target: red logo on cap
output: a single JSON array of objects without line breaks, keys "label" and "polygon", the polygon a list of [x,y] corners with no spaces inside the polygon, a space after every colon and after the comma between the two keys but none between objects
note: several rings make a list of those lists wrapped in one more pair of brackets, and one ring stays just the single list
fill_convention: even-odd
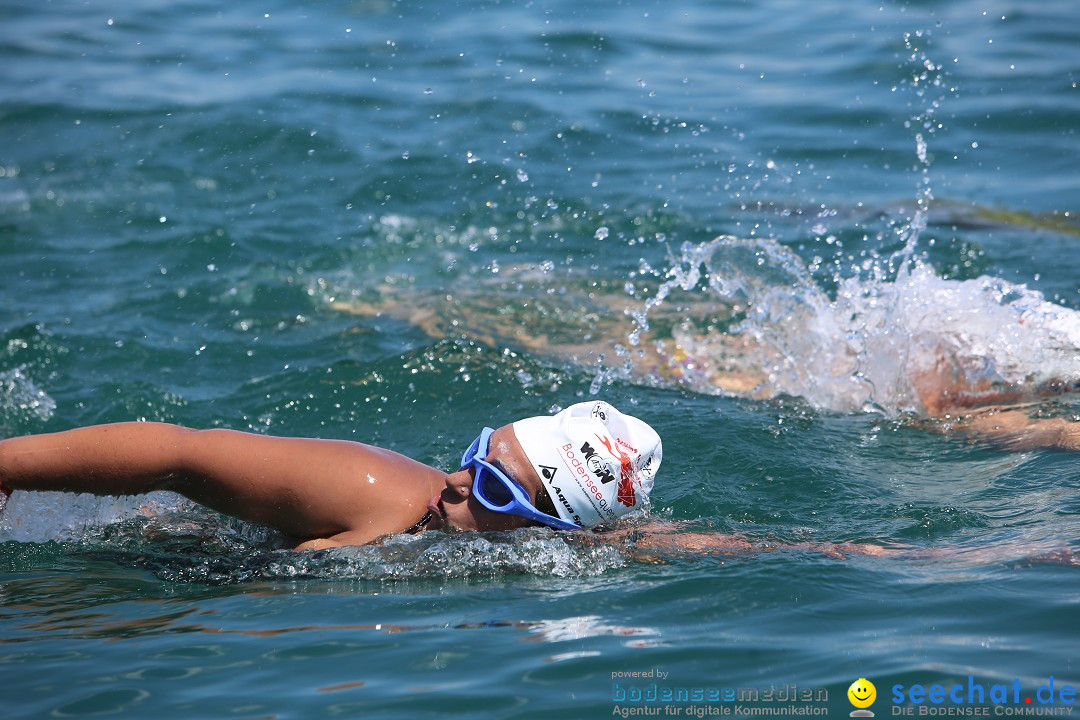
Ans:
[{"label": "red logo on cap", "polygon": [[597,435],[598,440],[614,455],[620,459],[621,466],[620,479],[617,489],[617,500],[622,504],[628,507],[634,507],[636,503],[636,495],[633,484],[633,478],[635,470],[631,459],[616,443],[614,447],[607,438]]}]

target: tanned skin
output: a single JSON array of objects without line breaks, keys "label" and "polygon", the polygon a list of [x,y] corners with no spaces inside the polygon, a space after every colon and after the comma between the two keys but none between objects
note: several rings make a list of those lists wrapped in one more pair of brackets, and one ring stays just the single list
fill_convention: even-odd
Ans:
[{"label": "tanned skin", "polygon": [[[523,518],[491,512],[471,497],[472,475],[467,469],[448,474],[391,451],[356,442],[317,439],[272,437],[229,430],[196,430],[160,423],[119,423],[0,441],[0,485],[4,490],[57,491],[103,495],[133,495],[168,489],[223,513],[273,528],[300,540],[299,549],[366,544],[413,527],[431,510],[431,518],[419,529],[502,530],[532,524]],[[494,433],[488,460],[508,468],[534,499],[541,484],[513,435],[512,426],[504,426]]]}]

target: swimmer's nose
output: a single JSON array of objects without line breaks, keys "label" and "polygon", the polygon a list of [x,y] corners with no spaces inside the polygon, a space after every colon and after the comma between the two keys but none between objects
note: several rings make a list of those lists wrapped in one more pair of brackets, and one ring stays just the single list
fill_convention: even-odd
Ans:
[{"label": "swimmer's nose", "polygon": [[471,489],[473,481],[472,469],[464,469],[448,475],[445,481],[444,502],[461,502],[467,500],[471,493]]}]

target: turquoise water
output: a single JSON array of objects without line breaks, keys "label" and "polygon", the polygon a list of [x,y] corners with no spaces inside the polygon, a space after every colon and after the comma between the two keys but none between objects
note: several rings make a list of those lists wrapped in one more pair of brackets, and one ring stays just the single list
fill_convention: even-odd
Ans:
[{"label": "turquoise water", "polygon": [[[0,519],[0,703],[5,717],[612,717],[614,709],[788,707],[790,702],[646,702],[648,689],[810,690],[830,716],[848,716],[847,686],[862,676],[877,684],[876,716],[891,715],[893,685],[1011,684],[1080,685],[1076,646],[1080,481],[1074,456],[1056,452],[1013,453],[969,443],[916,420],[920,408],[896,360],[953,343],[1007,382],[1078,376],[1080,50],[1074,2],[797,3],[387,2],[219,5],[194,0],[176,4],[8,3],[0,12],[0,334],[0,431],[8,436],[132,418],[374,442],[448,469],[477,430],[599,395],[650,420],[666,441],[651,514],[693,531],[743,534],[760,550],[735,554],[676,552],[641,558],[630,547],[544,533],[400,538],[381,546],[300,555],[277,549],[274,535],[164,496],[121,500],[15,493]],[[640,357],[659,340],[680,337],[699,368],[734,361],[705,339],[725,330],[763,342],[738,368],[771,368],[768,394],[719,391],[704,375],[671,376]],[[853,541],[903,550],[885,557],[831,553],[828,546]],[[1076,399],[1065,395],[1038,408],[1044,415],[1076,415]]]}]

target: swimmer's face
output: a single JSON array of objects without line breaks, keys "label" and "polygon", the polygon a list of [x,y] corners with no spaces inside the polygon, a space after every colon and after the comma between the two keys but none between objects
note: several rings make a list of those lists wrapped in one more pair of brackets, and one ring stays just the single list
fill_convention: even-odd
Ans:
[{"label": "swimmer's face", "polygon": [[[472,496],[473,469],[459,471],[448,476],[445,487],[440,494],[439,511],[429,525],[428,529],[449,528],[467,531],[486,531],[509,530],[538,524],[533,521],[516,515],[491,511]],[[505,425],[492,433],[488,454],[485,460],[499,468],[521,485],[535,505],[541,482],[515,436],[512,425]]]}]

